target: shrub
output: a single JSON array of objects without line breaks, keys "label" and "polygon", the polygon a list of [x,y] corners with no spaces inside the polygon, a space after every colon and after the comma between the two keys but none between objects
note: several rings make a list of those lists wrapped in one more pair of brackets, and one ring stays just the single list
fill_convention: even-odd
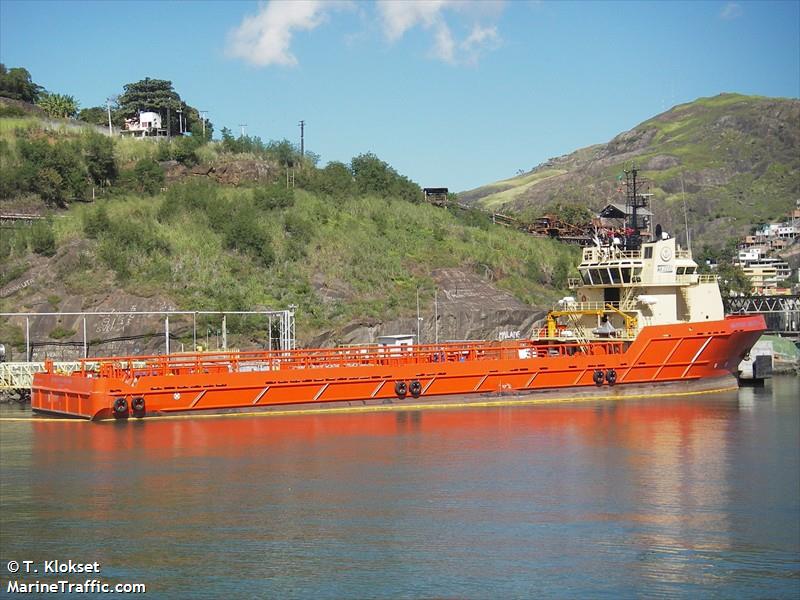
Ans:
[{"label": "shrub", "polygon": [[258,223],[257,215],[251,207],[242,207],[233,214],[233,216],[224,228],[224,240],[227,247],[256,257],[262,266],[269,267],[274,261],[275,257],[270,236]]},{"label": "shrub", "polygon": [[84,158],[89,177],[96,185],[110,184],[117,178],[118,172],[116,163],[114,157],[114,144],[112,139],[108,137],[92,131],[86,138],[84,142]]},{"label": "shrub", "polygon": [[206,181],[189,181],[171,186],[168,191],[164,200],[157,213],[157,219],[161,222],[167,222],[180,213],[188,211],[210,211],[211,207],[220,202],[217,185]]},{"label": "shrub", "polygon": [[284,228],[287,234],[292,238],[306,244],[310,241],[313,236],[313,224],[308,220],[298,214],[293,212],[286,215],[284,221]]},{"label": "shrub", "polygon": [[28,114],[21,108],[17,106],[12,105],[0,104],[0,118],[24,117]]},{"label": "shrub", "polygon": [[72,337],[76,334],[76,331],[71,329],[66,328],[60,325],[58,325],[48,334],[51,339],[59,340]]},{"label": "shrub", "polygon": [[420,187],[406,177],[399,174],[396,170],[373,154],[367,153],[353,158],[351,162],[351,170],[354,177],[357,190],[362,194],[371,194],[386,198],[397,198],[412,202],[422,202],[422,192]]},{"label": "shrub", "polygon": [[33,251],[38,254],[49,257],[54,255],[56,251],[56,242],[54,233],[50,223],[39,221],[32,226],[31,231],[31,246]]},{"label": "shrub", "polygon": [[22,138],[18,140],[19,153],[22,160],[21,173],[24,182],[22,186],[28,190],[38,194],[47,202],[64,206],[68,199],[83,196],[86,179],[86,171],[82,158],[79,142],[60,141],[52,145],[42,138],[30,140]]},{"label": "shrub", "polygon": [[289,207],[294,204],[294,190],[283,185],[279,184],[271,184],[273,185],[257,187],[253,191],[253,199],[256,206],[265,210],[280,209]]},{"label": "shrub", "polygon": [[133,172],[135,182],[138,190],[151,196],[159,192],[164,182],[164,170],[158,163],[151,159],[147,158],[138,161],[135,166]]},{"label": "shrub", "polygon": [[171,253],[171,248],[169,244],[155,229],[152,222],[143,221],[136,221],[129,218],[111,221],[105,234],[101,236],[101,242],[98,248],[98,254],[108,267],[114,271],[121,280],[127,279],[132,275],[131,266],[132,259],[138,255],[151,256]]},{"label": "shrub", "polygon": [[84,212],[82,220],[83,231],[88,238],[97,239],[109,231],[111,227],[111,222],[105,207],[101,205],[95,210]]},{"label": "shrub", "polygon": [[186,136],[177,138],[173,143],[172,148],[172,158],[184,165],[190,167],[196,165],[199,161],[196,151],[203,143],[202,137]]},{"label": "shrub", "polygon": [[349,167],[342,162],[330,162],[323,170],[307,169],[301,172],[299,179],[301,186],[309,190],[322,194],[331,198],[339,200],[355,196],[357,192],[356,184],[351,171]]}]

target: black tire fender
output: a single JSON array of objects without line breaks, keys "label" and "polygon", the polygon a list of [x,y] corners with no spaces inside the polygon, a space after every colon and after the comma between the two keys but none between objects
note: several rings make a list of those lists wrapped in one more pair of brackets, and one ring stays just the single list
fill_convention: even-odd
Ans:
[{"label": "black tire fender", "polygon": [[131,403],[131,407],[132,411],[138,415],[136,416],[142,416],[145,411],[145,401],[143,397],[139,396],[132,399]]},{"label": "black tire fender", "polygon": [[417,398],[421,395],[422,391],[422,384],[417,380],[415,380],[410,383],[409,387],[409,391],[411,395],[415,398]]},{"label": "black tire fender", "polygon": [[122,397],[115,399],[113,406],[113,412],[116,417],[122,417],[127,416],[128,412],[128,403],[126,399]]},{"label": "black tire fender", "polygon": [[612,386],[616,383],[617,379],[617,374],[615,370],[613,369],[608,369],[605,376],[607,383]]},{"label": "black tire fender", "polygon": [[408,391],[408,384],[404,381],[397,381],[394,386],[395,392],[398,398],[404,398]]},{"label": "black tire fender", "polygon": [[595,370],[593,374],[593,379],[594,383],[598,386],[602,386],[604,379],[604,372],[601,370]]}]

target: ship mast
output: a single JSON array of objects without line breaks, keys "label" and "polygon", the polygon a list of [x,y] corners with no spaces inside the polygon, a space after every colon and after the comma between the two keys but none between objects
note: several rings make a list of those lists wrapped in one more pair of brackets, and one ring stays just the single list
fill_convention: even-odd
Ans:
[{"label": "ship mast", "polygon": [[646,217],[640,216],[639,210],[648,208],[648,194],[643,194],[638,190],[643,181],[638,179],[638,169],[634,166],[629,170],[625,170],[626,180],[626,213],[628,216],[625,232],[625,248],[628,250],[637,250],[641,247],[642,239],[642,230],[649,230]]}]

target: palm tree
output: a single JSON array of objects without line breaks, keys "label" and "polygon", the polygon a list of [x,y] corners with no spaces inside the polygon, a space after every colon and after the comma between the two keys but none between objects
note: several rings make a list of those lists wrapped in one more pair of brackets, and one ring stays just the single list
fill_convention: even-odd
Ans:
[{"label": "palm tree", "polygon": [[44,93],[36,104],[41,108],[50,116],[64,118],[74,117],[77,113],[79,105],[77,101],[73,97],[69,95],[49,93]]}]

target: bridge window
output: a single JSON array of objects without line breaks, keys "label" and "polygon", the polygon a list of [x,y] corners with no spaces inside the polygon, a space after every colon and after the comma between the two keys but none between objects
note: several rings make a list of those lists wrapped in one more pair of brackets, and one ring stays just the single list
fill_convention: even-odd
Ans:
[{"label": "bridge window", "polygon": [[647,259],[651,259],[653,254],[653,247],[651,246],[645,246],[644,251],[644,258]]},{"label": "bridge window", "polygon": [[622,281],[625,283],[630,283],[631,281],[631,267],[621,268],[622,277]]}]

